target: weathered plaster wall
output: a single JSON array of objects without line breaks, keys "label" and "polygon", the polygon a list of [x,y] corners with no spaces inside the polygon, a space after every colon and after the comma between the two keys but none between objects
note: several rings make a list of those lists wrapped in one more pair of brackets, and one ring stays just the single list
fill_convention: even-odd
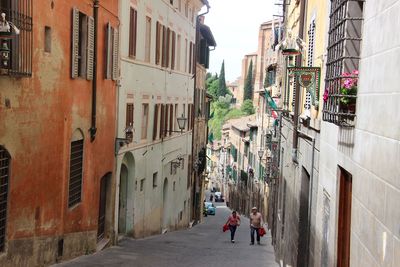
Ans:
[{"label": "weathered plaster wall", "polygon": [[[46,265],[56,260],[57,246],[53,246],[60,238],[64,238],[64,258],[79,255],[95,249],[97,226],[100,178],[108,172],[113,172],[114,165],[113,150],[114,152],[115,98],[116,88],[114,82],[102,79],[104,42],[104,31],[100,30],[109,21],[117,26],[117,18],[101,8],[99,12],[99,65],[97,105],[97,139],[90,144],[88,131],[91,117],[91,82],[81,79],[71,80],[70,75],[71,11],[74,6],[88,15],[92,15],[91,1],[76,1],[56,1],[53,10],[49,1],[35,1],[33,8],[33,73],[31,78],[20,78],[0,77],[0,143],[10,152],[12,160],[10,169],[7,228],[7,245],[6,252],[0,256],[0,265]],[[82,130],[84,137],[84,164],[82,202],[71,209],[67,208],[70,146],[72,133],[78,128]],[[44,52],[44,26],[52,27],[52,53]],[[102,5],[111,12],[117,15],[117,1],[113,0]],[[11,108],[5,107],[5,99],[10,99]],[[87,244],[85,248],[71,244],[80,243]]]}]

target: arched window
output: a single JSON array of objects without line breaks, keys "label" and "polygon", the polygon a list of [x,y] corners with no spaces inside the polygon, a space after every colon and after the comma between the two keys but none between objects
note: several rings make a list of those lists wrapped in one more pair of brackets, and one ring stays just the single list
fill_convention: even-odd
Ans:
[{"label": "arched window", "polygon": [[5,245],[6,229],[7,217],[8,195],[9,172],[10,160],[11,158],[7,150],[2,146],[0,146],[0,252],[4,251]]},{"label": "arched window", "polygon": [[82,189],[83,167],[83,159],[84,141],[82,132],[78,128],[73,134],[71,142],[70,155],[70,164],[69,183],[68,206],[69,208],[74,206],[76,204],[81,202]]}]

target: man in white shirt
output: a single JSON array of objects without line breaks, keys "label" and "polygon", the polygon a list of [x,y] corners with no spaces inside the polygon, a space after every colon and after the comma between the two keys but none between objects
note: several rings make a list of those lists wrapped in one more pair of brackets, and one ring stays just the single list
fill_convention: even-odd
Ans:
[{"label": "man in white shirt", "polygon": [[250,245],[254,245],[254,233],[256,233],[257,244],[260,245],[260,239],[259,230],[262,226],[263,224],[262,215],[259,211],[258,213],[257,207],[253,207],[250,216],[250,227],[251,233],[250,231],[251,237],[251,241]]}]

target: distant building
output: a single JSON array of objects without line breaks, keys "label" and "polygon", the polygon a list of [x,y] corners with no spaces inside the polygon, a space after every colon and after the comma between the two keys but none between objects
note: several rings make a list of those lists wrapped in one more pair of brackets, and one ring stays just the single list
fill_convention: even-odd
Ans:
[{"label": "distant building", "polygon": [[255,53],[251,54],[245,55],[242,61],[242,68],[241,75],[239,80],[239,84],[236,104],[239,108],[241,106],[244,100],[244,90],[245,84],[249,69],[250,64],[252,61],[253,67],[253,84],[254,82],[255,77],[254,73],[257,60],[257,53]]},{"label": "distant building", "polygon": [[233,95],[232,100],[232,104],[235,105],[237,104],[237,101],[239,93],[239,82],[240,76],[238,79],[233,82],[227,82],[227,88],[232,94]]}]

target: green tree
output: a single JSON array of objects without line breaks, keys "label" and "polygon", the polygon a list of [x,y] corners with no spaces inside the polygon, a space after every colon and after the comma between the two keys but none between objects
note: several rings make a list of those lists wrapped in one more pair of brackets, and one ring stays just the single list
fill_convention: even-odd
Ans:
[{"label": "green tree", "polygon": [[241,107],[241,111],[247,115],[250,115],[255,113],[255,111],[252,100],[248,99],[244,101]]},{"label": "green tree", "polygon": [[225,67],[224,62],[223,60],[219,77],[219,79],[218,94],[216,95],[220,96],[224,96],[229,93],[228,92],[225,79]]},{"label": "green tree", "polygon": [[248,100],[246,99],[252,100],[253,98],[253,64],[252,59],[249,66],[248,74],[246,78],[244,89],[244,100]]}]

